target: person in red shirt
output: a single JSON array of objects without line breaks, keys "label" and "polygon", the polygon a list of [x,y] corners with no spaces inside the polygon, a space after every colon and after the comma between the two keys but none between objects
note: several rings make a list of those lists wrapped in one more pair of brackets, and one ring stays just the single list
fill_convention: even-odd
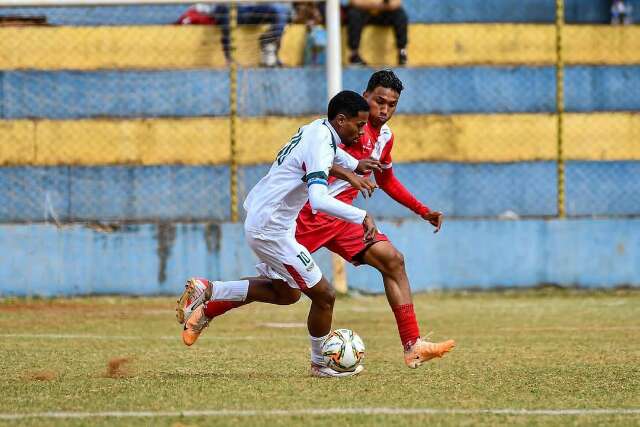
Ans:
[{"label": "person in red shirt", "polygon": [[[412,296],[402,253],[395,248],[384,234],[378,232],[373,240],[365,241],[362,227],[322,213],[313,211],[308,202],[301,211],[297,219],[296,240],[313,253],[323,246],[355,265],[367,264],[377,269],[382,275],[386,296],[395,316],[401,341],[405,352],[405,363],[411,368],[416,368],[424,362],[437,357],[441,357],[456,345],[453,340],[435,343],[421,339],[412,301]],[[363,95],[370,107],[369,119],[364,129],[364,134],[356,144],[340,147],[359,160],[369,160],[377,185],[391,197],[414,212],[432,225],[437,233],[442,226],[443,216],[441,212],[431,210],[414,197],[395,176],[393,172],[391,153],[394,142],[394,135],[386,123],[394,115],[403,87],[402,83],[392,70],[380,70],[372,75]],[[331,177],[329,181],[329,193],[337,199],[351,204],[360,192],[347,181]]]}]

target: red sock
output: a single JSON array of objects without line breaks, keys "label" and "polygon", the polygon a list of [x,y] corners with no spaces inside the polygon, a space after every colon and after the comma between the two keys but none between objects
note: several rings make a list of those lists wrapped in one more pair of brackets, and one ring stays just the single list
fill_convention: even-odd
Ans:
[{"label": "red sock", "polygon": [[207,317],[212,318],[221,315],[234,308],[239,307],[242,303],[234,301],[208,301],[204,303],[204,312]]},{"label": "red sock", "polygon": [[416,319],[413,304],[406,304],[404,305],[399,305],[392,307],[395,316],[398,329],[402,344],[406,351],[420,336],[419,328]]}]

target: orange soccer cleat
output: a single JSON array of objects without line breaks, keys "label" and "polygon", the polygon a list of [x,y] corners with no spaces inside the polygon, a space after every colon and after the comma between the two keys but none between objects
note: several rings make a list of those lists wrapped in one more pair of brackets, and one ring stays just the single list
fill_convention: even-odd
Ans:
[{"label": "orange soccer cleat", "polygon": [[192,278],[187,280],[184,291],[177,302],[176,311],[176,318],[179,323],[184,324],[192,314],[195,309],[210,299],[212,295],[212,283],[206,279]]},{"label": "orange soccer cleat", "polygon": [[204,305],[200,304],[192,313],[185,323],[182,334],[182,338],[185,345],[190,346],[194,344],[202,332],[208,325],[211,319],[204,314]]},{"label": "orange soccer cleat", "polygon": [[423,340],[420,338],[408,349],[404,353],[405,362],[409,368],[414,369],[420,366],[424,362],[428,361],[434,358],[441,358],[446,353],[452,350],[455,346],[455,340],[449,340],[437,343]]}]

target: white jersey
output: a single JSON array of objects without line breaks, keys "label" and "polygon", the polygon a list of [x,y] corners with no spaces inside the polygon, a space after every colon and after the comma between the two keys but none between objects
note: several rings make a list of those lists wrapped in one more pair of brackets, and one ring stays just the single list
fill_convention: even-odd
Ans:
[{"label": "white jersey", "polygon": [[277,233],[290,232],[295,229],[296,218],[308,199],[308,186],[315,183],[327,185],[329,170],[334,162],[353,170],[357,167],[357,161],[336,146],[341,140],[327,119],[318,119],[302,127],[279,152],[267,175],[256,184],[245,199],[243,207],[246,211],[245,230],[255,233]]}]

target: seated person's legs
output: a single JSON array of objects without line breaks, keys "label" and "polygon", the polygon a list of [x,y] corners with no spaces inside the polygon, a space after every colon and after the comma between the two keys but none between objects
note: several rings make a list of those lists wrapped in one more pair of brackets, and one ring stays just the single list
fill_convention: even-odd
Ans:
[{"label": "seated person's legs", "polygon": [[393,26],[396,43],[396,46],[398,50],[398,65],[405,65],[407,61],[407,54],[406,49],[408,41],[408,17],[404,9],[401,7],[392,11],[385,12],[371,18],[369,23],[377,25]]},{"label": "seated person's legs", "polygon": [[359,65],[366,65],[366,64],[359,55],[359,47],[363,28],[368,22],[371,16],[370,13],[364,10],[352,6],[347,9],[347,20],[348,42],[348,46],[350,51],[349,58],[350,64]]}]

